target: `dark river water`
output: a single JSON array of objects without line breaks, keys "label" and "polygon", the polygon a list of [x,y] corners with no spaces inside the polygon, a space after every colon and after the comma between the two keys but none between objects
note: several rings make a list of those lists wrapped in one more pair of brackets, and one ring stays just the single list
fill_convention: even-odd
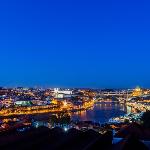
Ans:
[{"label": "dark river water", "polygon": [[126,114],[127,112],[128,114],[128,110],[125,104],[121,104],[117,102],[100,102],[96,104],[95,103],[94,107],[89,110],[77,112],[72,114],[72,118],[73,120],[88,121],[92,121],[102,123],[108,122],[110,118],[115,117]]}]

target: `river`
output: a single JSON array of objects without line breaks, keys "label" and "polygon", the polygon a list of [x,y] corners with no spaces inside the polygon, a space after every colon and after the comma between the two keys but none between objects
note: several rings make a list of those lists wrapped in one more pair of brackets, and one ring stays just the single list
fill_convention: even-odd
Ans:
[{"label": "river", "polygon": [[[78,111],[71,114],[71,119],[74,121],[91,121],[96,122],[101,124],[106,123],[108,122],[110,118],[121,116],[131,112],[131,108],[127,107],[125,104],[121,104],[118,102],[97,102],[92,108],[84,111]],[[33,119],[38,120],[44,121],[49,120],[49,115],[47,114],[38,114],[40,115],[36,115],[32,116]]]},{"label": "river", "polygon": [[105,123],[109,121],[110,118],[120,116],[125,114],[128,113],[128,110],[125,104],[121,104],[117,102],[99,102],[95,104],[94,107],[88,110],[84,111],[77,112],[72,114],[72,118],[73,120],[86,121],[92,121],[101,123]]}]

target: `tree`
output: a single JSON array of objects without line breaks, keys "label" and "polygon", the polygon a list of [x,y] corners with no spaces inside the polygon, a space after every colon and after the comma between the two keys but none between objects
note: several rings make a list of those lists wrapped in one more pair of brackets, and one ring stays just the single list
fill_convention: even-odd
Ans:
[{"label": "tree", "polygon": [[66,113],[57,113],[59,114],[53,115],[50,117],[50,122],[52,125],[60,123],[58,124],[69,124],[71,120],[70,116]]},{"label": "tree", "polygon": [[57,119],[56,115],[52,115],[50,118],[50,123],[53,125],[57,123],[58,123],[58,117]]},{"label": "tree", "polygon": [[150,111],[146,111],[148,112],[145,112],[141,118],[142,124],[145,128],[150,128]]},{"label": "tree", "polygon": [[70,116],[68,114],[64,114],[64,115],[60,117],[60,123],[63,124],[69,124],[71,120]]},{"label": "tree", "polygon": [[128,121],[130,120],[126,119],[125,118],[124,123],[128,124],[130,122]]}]

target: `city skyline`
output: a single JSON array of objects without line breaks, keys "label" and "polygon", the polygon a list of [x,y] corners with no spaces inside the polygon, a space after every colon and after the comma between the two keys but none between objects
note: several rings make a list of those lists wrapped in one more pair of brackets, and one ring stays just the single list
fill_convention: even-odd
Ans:
[{"label": "city skyline", "polygon": [[150,149],[150,71],[149,67],[150,45],[150,1],[146,0],[63,0],[4,0],[0,2],[0,134],[0,149],[15,150],[50,150],[94,150],[98,149],[111,150]]},{"label": "city skyline", "polygon": [[124,2],[108,0],[104,2],[100,1],[65,1],[61,2],[60,0],[54,1],[43,0],[43,2],[32,0],[21,1],[16,0],[15,2],[9,0],[0,2],[1,23],[0,26],[0,42],[1,40],[0,49],[1,63],[0,86],[13,87],[21,86],[26,87],[70,87],[103,88],[134,88],[138,85],[144,88],[150,88],[150,82],[149,78],[150,74],[149,65],[150,47],[150,32],[149,28],[150,24],[150,9],[149,11],[150,2],[146,1],[124,1]]}]

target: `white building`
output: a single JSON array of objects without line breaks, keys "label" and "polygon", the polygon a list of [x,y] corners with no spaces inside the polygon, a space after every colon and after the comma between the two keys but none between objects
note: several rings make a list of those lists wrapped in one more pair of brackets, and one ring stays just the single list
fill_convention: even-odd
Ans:
[{"label": "white building", "polygon": [[70,96],[73,94],[72,90],[67,89],[69,90],[60,90],[59,88],[55,88],[54,91],[54,97],[57,98],[63,98],[67,96],[67,95]]},{"label": "white building", "polygon": [[72,90],[68,89],[69,90],[61,90],[58,88],[54,88],[54,93],[57,94],[61,94],[72,95],[73,94]]}]

